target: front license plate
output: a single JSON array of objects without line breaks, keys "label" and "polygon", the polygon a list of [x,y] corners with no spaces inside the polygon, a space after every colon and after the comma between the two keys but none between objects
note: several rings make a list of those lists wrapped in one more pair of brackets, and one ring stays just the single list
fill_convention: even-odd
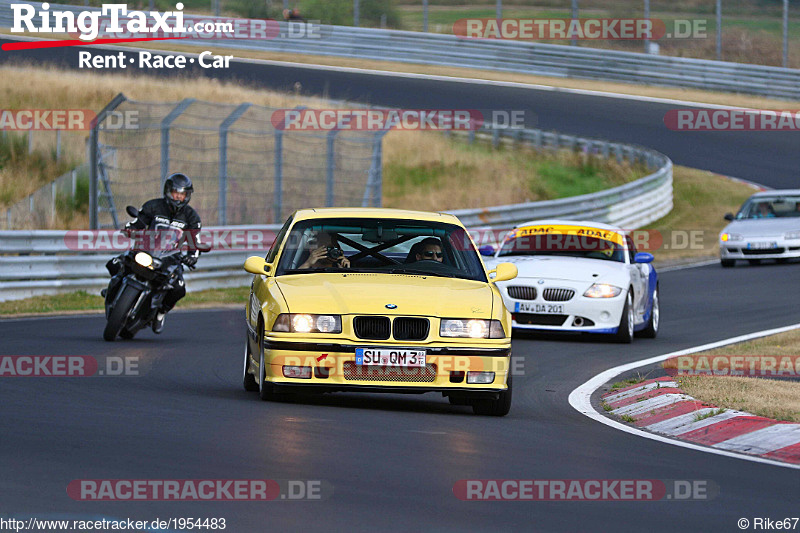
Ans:
[{"label": "front license plate", "polygon": [[366,366],[389,366],[412,367],[425,367],[426,363],[426,351],[422,350],[392,349],[378,349],[356,348],[356,364]]},{"label": "front license plate", "polygon": [[515,302],[515,313],[525,313],[548,314],[564,314],[564,304],[550,304],[528,303]]},{"label": "front license plate", "polygon": [[761,249],[772,249],[777,248],[777,242],[752,242],[747,244],[747,248],[750,249],[760,250]]}]

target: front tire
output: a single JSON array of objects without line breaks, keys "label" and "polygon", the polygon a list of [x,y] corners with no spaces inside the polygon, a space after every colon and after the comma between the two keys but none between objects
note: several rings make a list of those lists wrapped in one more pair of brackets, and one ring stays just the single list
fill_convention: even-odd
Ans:
[{"label": "front tire", "polygon": [[507,390],[500,392],[498,399],[494,400],[476,400],[473,404],[473,413],[477,415],[502,417],[507,415],[510,410],[512,398],[512,375],[509,373],[507,380]]},{"label": "front tire", "polygon": [[634,334],[634,317],[632,292],[629,288],[626,298],[626,302],[623,309],[618,331],[614,336],[614,341],[621,343],[628,344],[632,342]]},{"label": "front tire", "polygon": [[648,338],[655,338],[658,333],[660,321],[659,292],[658,285],[654,290],[650,316],[647,325],[640,333],[641,337]]},{"label": "front tire", "polygon": [[117,300],[116,304],[109,316],[103,334],[104,341],[113,342],[120,333],[124,326],[131,308],[135,304],[140,292],[137,288],[129,285],[125,287],[123,292]]},{"label": "front tire", "polygon": [[250,360],[249,340],[246,339],[244,354],[243,377],[243,386],[246,391],[253,392],[259,390],[259,384],[253,375],[249,372],[250,366]]}]

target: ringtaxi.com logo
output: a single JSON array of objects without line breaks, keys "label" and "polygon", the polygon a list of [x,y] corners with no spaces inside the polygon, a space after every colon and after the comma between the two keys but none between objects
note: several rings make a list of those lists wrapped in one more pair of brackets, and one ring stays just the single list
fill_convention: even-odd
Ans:
[{"label": "ringtaxi.com logo", "polygon": [[491,480],[479,479],[457,481],[453,488],[454,496],[465,501],[654,501],[665,500],[686,501],[707,500],[715,498],[719,492],[718,486],[709,480],[656,480],[572,479],[521,479],[517,480],[501,479]]}]

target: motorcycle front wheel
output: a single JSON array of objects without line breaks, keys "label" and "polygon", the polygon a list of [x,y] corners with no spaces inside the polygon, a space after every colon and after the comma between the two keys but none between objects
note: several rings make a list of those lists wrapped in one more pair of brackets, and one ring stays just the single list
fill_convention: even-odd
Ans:
[{"label": "motorcycle front wheel", "polygon": [[103,334],[103,339],[112,343],[120,333],[124,326],[130,310],[137,300],[140,292],[138,288],[129,285],[124,288],[108,318]]}]

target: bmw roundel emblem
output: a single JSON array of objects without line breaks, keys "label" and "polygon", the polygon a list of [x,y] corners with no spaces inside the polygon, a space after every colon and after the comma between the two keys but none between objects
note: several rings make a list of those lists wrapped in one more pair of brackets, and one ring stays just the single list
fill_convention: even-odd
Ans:
[{"label": "bmw roundel emblem", "polygon": [[396,309],[397,307],[397,305],[395,304],[387,304],[384,306],[388,309]]},{"label": "bmw roundel emblem", "polygon": [[545,281],[540,279],[537,283],[540,284],[544,284],[545,282]]}]

